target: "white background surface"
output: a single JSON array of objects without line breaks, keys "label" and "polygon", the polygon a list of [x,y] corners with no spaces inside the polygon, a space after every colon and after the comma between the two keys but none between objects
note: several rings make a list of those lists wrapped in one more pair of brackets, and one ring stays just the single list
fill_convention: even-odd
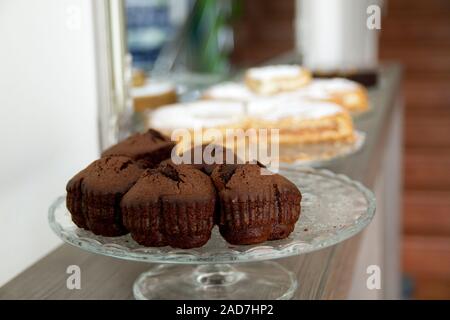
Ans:
[{"label": "white background surface", "polygon": [[47,223],[47,209],[53,199],[64,193],[67,180],[77,171],[95,159],[97,155],[96,99],[91,5],[89,0],[1,0],[0,8],[0,164],[0,286],[43,256],[60,243],[50,230]]}]

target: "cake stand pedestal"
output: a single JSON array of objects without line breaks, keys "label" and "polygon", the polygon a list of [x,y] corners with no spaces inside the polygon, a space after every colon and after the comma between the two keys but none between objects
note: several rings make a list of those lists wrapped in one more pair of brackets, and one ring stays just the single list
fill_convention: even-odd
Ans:
[{"label": "cake stand pedestal", "polygon": [[279,263],[267,261],[252,263],[245,263],[237,265],[227,264],[197,265],[175,265],[161,264],[140,275],[134,284],[133,288],[134,296],[138,299],[193,299],[197,300],[216,299],[220,300],[227,299],[243,300],[260,299],[291,299],[298,285],[294,274],[283,267]]},{"label": "cake stand pedestal", "polygon": [[298,186],[303,196],[301,205],[302,209],[300,218],[293,233],[286,239],[266,242],[258,245],[237,246],[228,244],[220,235],[216,227],[213,231],[211,238],[204,247],[192,249],[176,249],[168,247],[153,248],[140,246],[128,235],[117,237],[104,237],[95,235],[89,231],[75,227],[65,204],[65,196],[59,197],[49,208],[49,222],[53,231],[64,241],[85,250],[95,253],[123,259],[152,263],[152,268],[139,276],[133,287],[134,297],[139,299],[289,299],[293,297],[297,287],[295,274],[272,260],[312,252],[336,244],[357,234],[369,224],[375,214],[375,199],[372,193],[359,183],[342,175],[338,175],[326,170],[316,170],[308,168],[286,168],[280,172]]}]

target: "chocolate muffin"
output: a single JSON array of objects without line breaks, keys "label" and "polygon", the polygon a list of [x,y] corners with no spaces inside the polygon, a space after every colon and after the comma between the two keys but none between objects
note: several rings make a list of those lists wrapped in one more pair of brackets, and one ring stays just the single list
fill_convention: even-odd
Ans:
[{"label": "chocolate muffin", "polygon": [[120,155],[129,157],[136,161],[138,165],[144,168],[152,168],[158,165],[161,161],[171,157],[172,148],[176,145],[169,138],[157,131],[150,128],[146,133],[138,133],[131,136],[106,150],[102,154],[102,156],[116,155]]},{"label": "chocolate muffin", "polygon": [[132,159],[122,156],[107,156],[94,162],[76,175],[69,181],[66,187],[67,193],[67,207],[71,214],[73,222],[79,227],[90,230],[95,234],[105,236],[118,236],[128,233],[123,225],[120,204],[122,197],[134,184],[138,179],[144,170],[137,166]]},{"label": "chocolate muffin", "polygon": [[183,164],[190,164],[197,169],[202,171],[208,175],[211,175],[213,171],[218,165],[225,164],[243,164],[244,162],[231,150],[220,145],[212,144],[204,144],[193,147],[185,152],[179,156],[183,160]]},{"label": "chocolate muffin", "polygon": [[256,164],[230,165],[221,165],[215,168],[211,177],[217,189],[220,203],[220,212],[218,222],[220,233],[229,243],[238,245],[245,244],[254,244],[266,241],[286,238],[292,232],[300,214],[301,193],[295,185],[283,176],[276,174],[261,174],[265,167],[258,163]]},{"label": "chocolate muffin", "polygon": [[145,246],[164,246],[168,245],[178,248],[192,248],[202,246],[209,240],[213,226],[213,220],[216,198],[216,193],[212,181],[207,175],[189,165],[175,165],[169,161],[165,161],[157,169],[148,169],[122,199],[121,204],[124,225],[130,232],[135,241]]}]

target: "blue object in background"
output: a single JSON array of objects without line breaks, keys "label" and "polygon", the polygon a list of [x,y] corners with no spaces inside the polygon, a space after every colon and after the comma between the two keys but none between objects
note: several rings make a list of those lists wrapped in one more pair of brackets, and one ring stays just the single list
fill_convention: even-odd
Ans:
[{"label": "blue object in background", "polygon": [[160,51],[166,41],[173,36],[174,30],[170,20],[170,6],[168,0],[126,0],[127,34],[128,48],[133,58],[133,66],[147,71],[150,70]]}]

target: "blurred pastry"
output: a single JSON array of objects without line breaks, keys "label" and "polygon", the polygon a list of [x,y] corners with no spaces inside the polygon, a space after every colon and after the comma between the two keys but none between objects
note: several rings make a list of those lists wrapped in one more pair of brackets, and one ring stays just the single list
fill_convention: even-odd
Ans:
[{"label": "blurred pastry", "polygon": [[[217,142],[221,145],[231,129],[236,129],[245,128],[247,123],[244,107],[242,103],[227,101],[216,101],[202,100],[188,103],[181,103],[165,106],[154,111],[149,115],[148,126],[159,130],[169,135],[178,129],[186,129],[190,136],[185,139],[181,136],[176,137],[177,147],[178,152],[182,152],[190,148],[195,145],[200,145],[206,143]],[[206,129],[216,129],[210,131]],[[217,136],[212,136],[215,132]]]},{"label": "blurred pastry", "polygon": [[249,101],[257,96],[243,83],[239,82],[224,82],[212,86],[205,90],[202,95],[203,99],[220,100],[238,101],[245,102]]},{"label": "blurred pastry", "polygon": [[337,103],[346,109],[351,112],[359,112],[367,110],[369,107],[367,91],[365,87],[356,82],[342,78],[333,78],[331,79],[313,79],[310,84],[299,90],[298,91],[299,94],[303,94],[306,98],[317,99]]},{"label": "blurred pastry", "polygon": [[133,69],[132,72],[132,83],[133,87],[137,87],[142,86],[145,84],[146,80],[146,75],[144,71],[140,69]]},{"label": "blurred pastry", "polygon": [[245,75],[245,83],[254,93],[265,95],[270,95],[282,92],[296,90],[310,82],[311,78],[311,74],[308,70],[297,65],[275,65],[271,66],[256,67],[248,69]]},{"label": "blurred pastry", "polygon": [[242,127],[245,120],[245,116],[244,107],[242,103],[227,101],[212,101],[202,100],[185,103],[179,103],[165,106],[151,113],[148,124],[151,127],[166,132],[170,132],[175,129],[189,129],[191,130],[205,128],[212,128],[221,129]]},{"label": "blurred pastry", "polygon": [[150,109],[154,109],[161,106],[177,102],[177,95],[175,86],[169,82],[165,82],[148,81],[144,85],[137,87],[131,88],[131,95],[133,100],[134,108],[135,112],[141,112]]},{"label": "blurred pastry", "polygon": [[354,132],[352,119],[349,113],[340,106],[334,103],[317,101],[311,101],[284,96],[265,99],[254,100],[247,105],[250,127],[255,128],[279,129],[279,142],[289,144],[304,144],[328,142],[352,142],[354,139]]}]

